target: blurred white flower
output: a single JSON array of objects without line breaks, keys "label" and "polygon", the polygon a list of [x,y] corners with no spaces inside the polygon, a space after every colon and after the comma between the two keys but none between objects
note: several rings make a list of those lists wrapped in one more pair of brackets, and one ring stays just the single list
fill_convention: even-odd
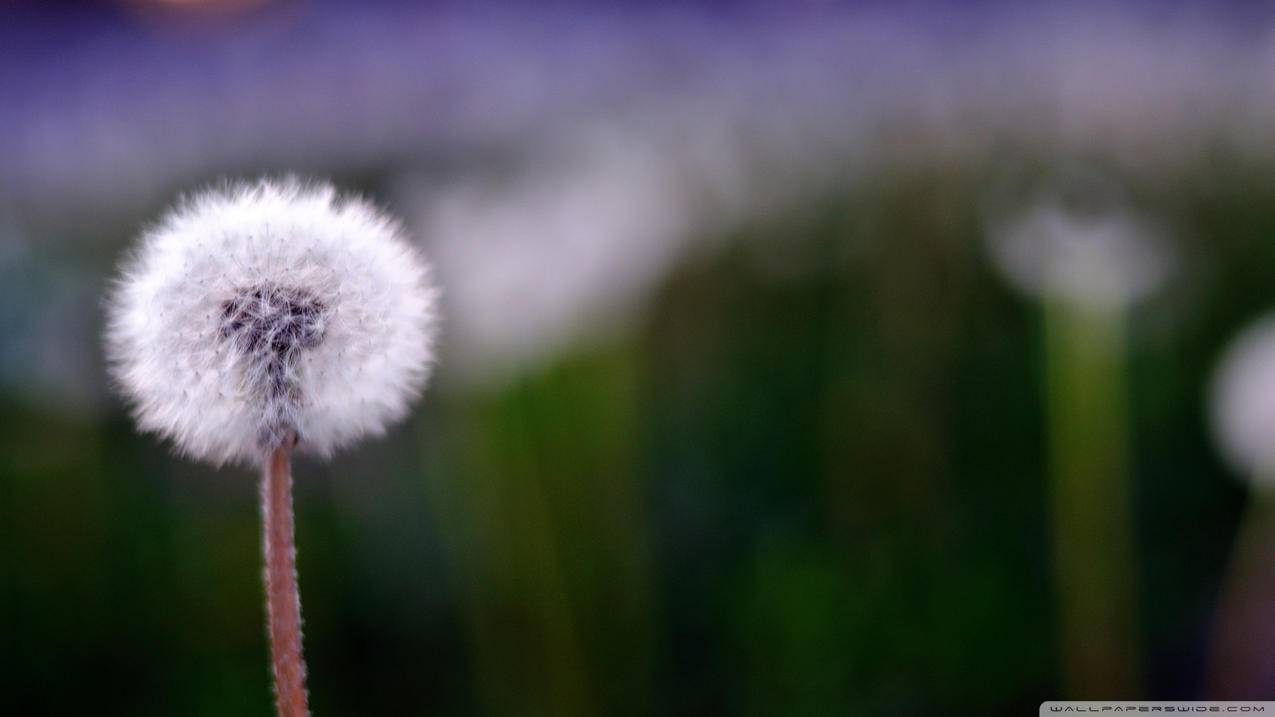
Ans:
[{"label": "blurred white flower", "polygon": [[447,291],[449,350],[457,352],[458,360],[446,363],[469,377],[500,375],[522,361],[541,358],[570,341],[631,310],[680,253],[691,221],[687,197],[675,165],[641,145],[611,138],[536,164],[533,170],[494,180],[485,177],[446,186],[404,187],[407,201],[420,207],[416,218]]},{"label": "blurred white flower", "polygon": [[1023,213],[992,225],[988,235],[990,253],[997,267],[1011,284],[1025,293],[1042,298],[1059,298],[1098,310],[1115,310],[1141,299],[1159,287],[1168,276],[1172,263],[1168,248],[1154,228],[1128,211],[1113,207],[1089,210],[1070,208],[1061,198],[1051,197],[1038,201]]},{"label": "blurred white flower", "polygon": [[145,234],[110,299],[107,348],[112,370],[142,429],[170,438],[181,452],[218,464],[235,460],[256,464],[290,429],[300,434],[300,448],[325,456],[367,434],[376,435],[405,414],[427,378],[432,358],[436,298],[427,266],[404,239],[398,224],[361,199],[338,196],[332,187],[287,181],[235,185],[197,195],[180,204]]},{"label": "blurred white flower", "polygon": [[1211,387],[1211,416],[1215,436],[1226,459],[1246,478],[1267,481],[1275,480],[1275,316],[1268,316],[1244,331],[1225,352],[1216,369]]}]

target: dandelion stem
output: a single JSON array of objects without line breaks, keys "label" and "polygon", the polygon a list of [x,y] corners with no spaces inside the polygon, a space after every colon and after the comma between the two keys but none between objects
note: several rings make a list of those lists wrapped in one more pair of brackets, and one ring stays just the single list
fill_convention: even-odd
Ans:
[{"label": "dandelion stem", "polygon": [[1141,692],[1133,559],[1125,371],[1124,338],[1121,314],[1089,309],[1060,299],[1048,303],[1045,317],[1054,566],[1068,696],[1074,699],[1134,699]]},{"label": "dandelion stem", "polygon": [[1206,686],[1210,699],[1266,699],[1275,680],[1275,620],[1271,616],[1271,600],[1275,593],[1275,570],[1272,566],[1272,539],[1275,535],[1275,504],[1270,497],[1259,492],[1250,499],[1237,536],[1232,558],[1222,588],[1214,624]]},{"label": "dandelion stem", "polygon": [[274,449],[264,465],[261,489],[266,598],[277,713],[279,717],[304,717],[308,715],[305,666],[302,653],[301,634],[300,599],[297,581],[294,518],[290,461],[296,434],[288,430],[282,443]]}]

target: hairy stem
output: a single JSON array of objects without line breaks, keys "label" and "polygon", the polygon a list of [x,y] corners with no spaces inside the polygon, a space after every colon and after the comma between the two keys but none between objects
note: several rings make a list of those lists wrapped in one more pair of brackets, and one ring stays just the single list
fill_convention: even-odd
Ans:
[{"label": "hairy stem", "polygon": [[279,446],[274,449],[264,466],[261,488],[266,599],[277,712],[279,717],[304,717],[308,715],[305,666],[302,651],[300,600],[297,580],[294,517],[292,496],[291,453],[296,440],[296,434],[288,430]]}]

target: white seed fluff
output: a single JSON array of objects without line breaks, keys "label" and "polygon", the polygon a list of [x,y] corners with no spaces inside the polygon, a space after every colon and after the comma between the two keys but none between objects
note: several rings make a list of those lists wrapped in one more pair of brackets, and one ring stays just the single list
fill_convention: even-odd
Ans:
[{"label": "white seed fluff", "polygon": [[1214,432],[1224,456],[1243,477],[1270,488],[1275,488],[1275,427],[1275,316],[1268,316],[1241,333],[1227,349],[1218,363],[1211,386],[1211,415]]},{"label": "white seed fluff", "polygon": [[141,428],[170,439],[181,452],[218,465],[234,461],[257,464],[291,429],[300,436],[299,448],[325,457],[367,435],[377,435],[405,415],[426,382],[432,363],[437,297],[427,264],[407,242],[398,223],[361,199],[340,195],[329,185],[265,180],[203,192],[183,201],[142,236],[109,300],[106,342],[111,369]]},{"label": "white seed fluff", "polygon": [[995,226],[989,237],[993,263],[1011,283],[1026,294],[1041,297],[1060,297],[1070,302],[1105,311],[1120,309],[1149,295],[1164,283],[1171,271],[1173,261],[1166,243],[1150,223],[1129,212],[1116,209],[1089,215],[1070,210],[1053,197],[1040,201],[1021,214]]}]

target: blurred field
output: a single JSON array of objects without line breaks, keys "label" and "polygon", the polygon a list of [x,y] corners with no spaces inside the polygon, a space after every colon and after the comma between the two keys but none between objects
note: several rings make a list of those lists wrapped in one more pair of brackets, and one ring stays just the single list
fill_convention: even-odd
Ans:
[{"label": "blurred field", "polygon": [[[776,10],[745,6],[522,12],[383,4],[269,3],[214,15],[138,2],[85,6],[10,3],[0,27],[0,368],[0,711],[8,714],[269,715],[254,475],[184,462],[133,427],[101,367],[101,295],[130,239],[177,194],[221,177],[288,171],[331,177],[400,213],[436,262],[447,308],[440,371],[410,422],[329,464],[298,463],[298,546],[313,707],[316,715],[497,714],[1022,714],[1086,688],[1067,669],[1049,472],[1068,456],[1127,485],[1128,574],[1132,693],[1101,697],[1204,698],[1217,601],[1248,492],[1216,450],[1207,420],[1209,376],[1230,338],[1275,306],[1275,163],[1271,15],[1245,6],[1018,11],[996,4]],[[1110,205],[1155,224],[1173,265],[1162,285],[1119,311],[1118,396],[1089,401],[1097,382],[1051,383],[1048,304],[1013,288],[988,255],[989,226],[1057,192],[1080,214]],[[1078,432],[1059,440],[1051,401],[1078,408]],[[1100,197],[1075,190],[1077,171],[1102,178]],[[1102,464],[1105,439],[1123,462]],[[1108,420],[1113,434],[1085,433]]]}]

